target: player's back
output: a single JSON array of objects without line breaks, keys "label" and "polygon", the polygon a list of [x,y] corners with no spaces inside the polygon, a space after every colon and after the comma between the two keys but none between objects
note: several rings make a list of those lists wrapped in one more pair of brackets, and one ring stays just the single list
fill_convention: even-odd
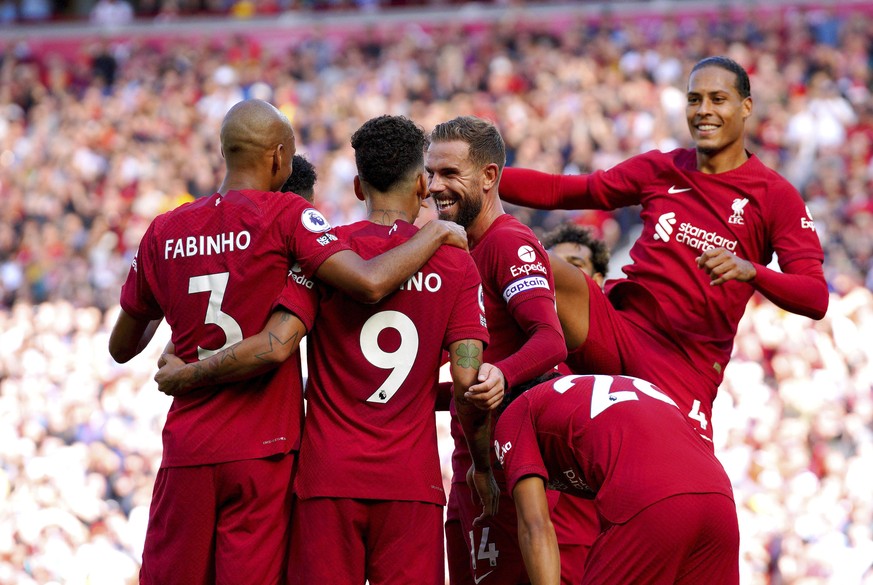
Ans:
[{"label": "player's back", "polygon": [[[138,306],[130,308],[157,318],[163,313],[172,329],[172,340],[177,356],[188,362],[199,360],[260,331],[285,284],[291,250],[291,230],[298,215],[308,207],[297,195],[251,191],[232,191],[223,196],[217,194],[183,206],[156,218],[145,235],[137,260],[138,272],[134,290],[123,291],[122,299],[137,299]],[[246,382],[199,389],[174,399],[163,434],[165,466],[196,465],[283,453],[298,446],[301,411],[299,358],[295,355],[273,373]]]},{"label": "player's back", "polygon": [[723,469],[710,449],[687,422],[673,401],[657,387],[647,381],[627,376],[564,376],[535,387],[516,400],[528,403],[540,450],[553,481],[549,487],[585,497],[595,491],[598,509],[610,522],[621,523],[645,507],[666,497],[681,493],[722,493],[732,498],[730,483]]},{"label": "player's back", "polygon": [[[317,324],[308,337],[309,376],[306,393],[308,409],[297,482],[297,493],[303,499],[315,496],[424,501],[445,504],[438,457],[434,416],[438,372],[443,348],[456,341],[472,338],[481,339],[486,334],[478,304],[479,275],[468,253],[444,246],[400,289],[375,305],[360,304],[337,290],[322,286]],[[362,222],[336,230],[365,259],[406,242],[418,230],[410,224],[397,221],[392,227]]]}]

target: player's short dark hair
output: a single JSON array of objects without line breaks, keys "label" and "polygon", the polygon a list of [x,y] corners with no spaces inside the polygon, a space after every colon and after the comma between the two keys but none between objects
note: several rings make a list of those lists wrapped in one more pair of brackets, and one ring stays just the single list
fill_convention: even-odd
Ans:
[{"label": "player's short dark hair", "polygon": [[355,151],[355,158],[358,174],[361,180],[383,193],[388,191],[398,182],[414,173],[423,173],[424,161],[424,153],[427,143],[427,139],[422,128],[404,116],[384,115],[368,120],[351,136],[351,145]]},{"label": "player's short dark hair", "polygon": [[499,416],[515,399],[528,390],[542,383],[552,380],[561,376],[555,369],[550,371],[524,383],[518,384],[506,389],[501,404],[497,407],[496,412]]},{"label": "player's short dark hair", "polygon": [[469,157],[471,161],[481,167],[494,163],[498,165],[499,173],[504,168],[506,161],[506,150],[504,140],[495,126],[489,121],[473,116],[461,116],[437,125],[430,134],[431,142],[463,141],[469,145]]},{"label": "player's short dark hair", "polygon": [[303,155],[295,154],[292,159],[292,173],[280,189],[285,192],[293,192],[312,203],[314,192],[314,185],[317,180],[317,173],[315,168]]},{"label": "player's short dark hair", "polygon": [[542,242],[544,248],[549,249],[561,243],[570,243],[588,247],[591,251],[591,259],[594,272],[606,275],[608,271],[608,265],[610,258],[610,253],[608,247],[604,241],[595,237],[591,229],[571,222],[562,224],[543,235]]},{"label": "player's short dark hair", "polygon": [[700,69],[713,66],[721,68],[735,74],[736,78],[735,87],[742,99],[750,97],[751,93],[749,76],[745,69],[735,61],[725,56],[711,56],[703,59],[697,62],[693,67],[691,71],[692,74]]}]

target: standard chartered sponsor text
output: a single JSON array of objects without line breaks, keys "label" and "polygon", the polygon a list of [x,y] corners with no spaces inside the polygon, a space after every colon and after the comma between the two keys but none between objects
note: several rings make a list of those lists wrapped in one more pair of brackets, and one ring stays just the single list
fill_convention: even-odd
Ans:
[{"label": "standard chartered sponsor text", "polygon": [[730,251],[734,251],[737,244],[736,240],[730,240],[716,233],[699,228],[687,222],[683,222],[680,226],[675,236],[675,240],[697,250],[703,251],[714,248],[722,247]]}]

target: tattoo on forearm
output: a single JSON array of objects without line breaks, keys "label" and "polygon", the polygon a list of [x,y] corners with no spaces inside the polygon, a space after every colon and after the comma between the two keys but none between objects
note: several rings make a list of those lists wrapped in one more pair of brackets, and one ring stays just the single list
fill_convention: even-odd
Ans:
[{"label": "tattoo on forearm", "polygon": [[266,357],[277,351],[279,346],[284,346],[297,340],[299,333],[295,331],[287,340],[283,341],[277,337],[273,332],[269,332],[269,349],[261,353],[255,354],[255,358],[262,361],[271,362]]},{"label": "tattoo on forearm", "polygon": [[480,357],[481,351],[477,345],[472,343],[460,343],[456,349],[457,365],[461,367],[477,369],[481,366],[481,361]]}]

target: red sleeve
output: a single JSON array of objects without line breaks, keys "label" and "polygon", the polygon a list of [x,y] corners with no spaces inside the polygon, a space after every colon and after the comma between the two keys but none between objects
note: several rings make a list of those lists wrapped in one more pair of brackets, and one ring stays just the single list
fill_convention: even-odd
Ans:
[{"label": "red sleeve", "polygon": [[466,268],[461,281],[461,285],[454,298],[454,304],[451,312],[443,341],[443,346],[446,350],[451,344],[464,339],[473,339],[482,341],[484,346],[487,346],[490,340],[488,331],[485,324],[484,306],[479,302],[482,294],[481,279],[475,264],[470,254],[465,252],[460,255],[461,261],[466,262]]},{"label": "red sleeve", "polygon": [[799,259],[782,266],[783,274],[754,263],[757,273],[752,285],[767,298],[782,309],[817,320],[823,318],[827,310],[829,298],[827,284],[824,278],[821,261],[813,259]]},{"label": "red sleeve", "polygon": [[503,171],[499,185],[499,194],[501,199],[513,204],[542,209],[573,209],[580,208],[578,200],[588,194],[588,175],[555,175],[527,169],[506,167]]},{"label": "red sleeve", "polygon": [[547,482],[549,477],[537,440],[536,432],[531,418],[530,403],[526,396],[520,395],[501,415],[494,430],[495,454],[505,472],[508,493],[511,494],[517,482],[524,477],[531,475],[542,477]]},{"label": "red sleeve", "polygon": [[313,281],[303,276],[301,272],[293,273],[293,270],[286,281],[285,285],[278,298],[274,301],[272,311],[280,306],[297,316],[306,328],[307,332],[312,330],[318,312],[319,294]]},{"label": "red sleeve", "polygon": [[148,278],[148,273],[154,265],[154,259],[152,253],[152,243],[154,239],[155,222],[153,220],[142,239],[137,252],[132,262],[128,276],[121,290],[120,304],[123,310],[134,318],[144,320],[153,320],[162,318],[164,314],[156,298]]},{"label": "red sleeve", "polygon": [[546,297],[533,297],[513,306],[512,316],[528,337],[527,341],[518,351],[494,364],[504,375],[507,388],[529,381],[553,368],[567,357],[567,351],[564,339],[553,301]]}]

